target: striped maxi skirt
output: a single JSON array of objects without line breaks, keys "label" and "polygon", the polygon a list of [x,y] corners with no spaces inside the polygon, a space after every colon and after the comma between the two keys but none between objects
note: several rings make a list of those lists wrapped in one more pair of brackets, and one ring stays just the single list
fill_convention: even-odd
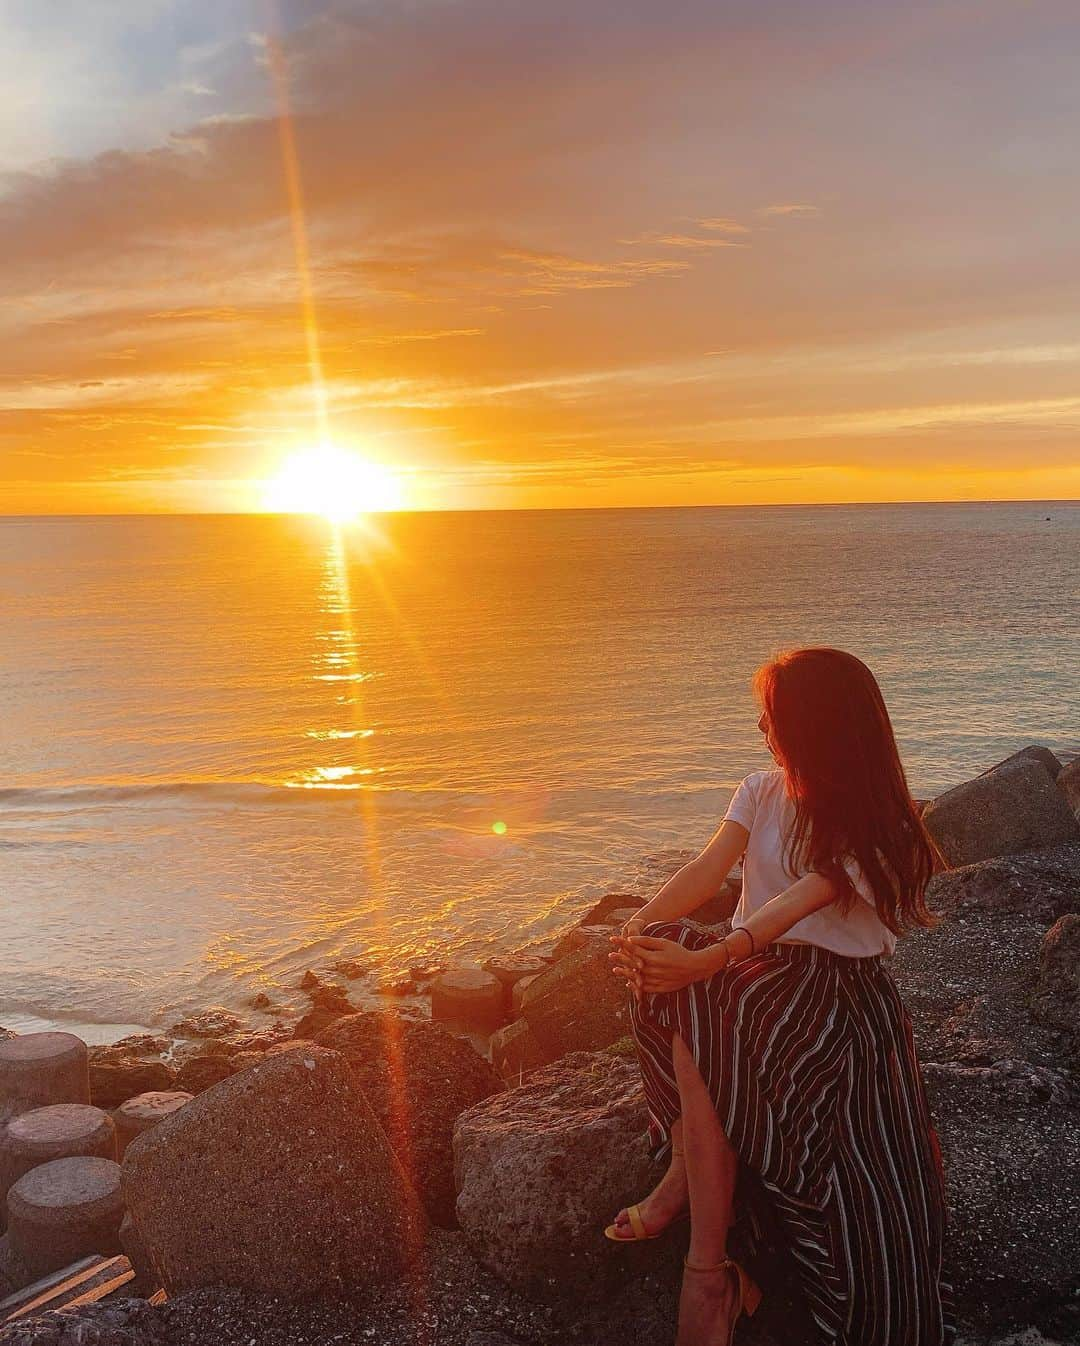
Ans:
[{"label": "striped maxi skirt", "polygon": [[[661,1160],[670,1153],[670,1127],[681,1111],[672,1060],[672,1033],[684,1039],[712,1096],[722,1125],[740,1160],[736,1219],[752,1258],[767,1226],[787,1249],[821,1339],[831,1346],[946,1346],[954,1340],[949,1291],[942,1279],[945,1198],[940,1153],[931,1124],[908,1016],[894,982],[878,957],[848,958],[808,944],[772,944],[759,954],[679,991],[631,998],[631,1018],[643,1075],[653,1157]],[[699,949],[719,937],[675,922],[651,924],[644,932]]]}]

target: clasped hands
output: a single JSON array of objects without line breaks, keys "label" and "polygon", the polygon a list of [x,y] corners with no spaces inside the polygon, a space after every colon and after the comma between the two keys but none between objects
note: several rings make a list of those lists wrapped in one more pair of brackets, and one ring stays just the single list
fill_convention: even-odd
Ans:
[{"label": "clasped hands", "polygon": [[610,941],[615,947],[609,958],[613,974],[624,978],[640,1000],[641,995],[676,991],[696,981],[707,977],[716,971],[715,949],[691,950],[672,940],[642,935],[644,920],[630,920]]}]

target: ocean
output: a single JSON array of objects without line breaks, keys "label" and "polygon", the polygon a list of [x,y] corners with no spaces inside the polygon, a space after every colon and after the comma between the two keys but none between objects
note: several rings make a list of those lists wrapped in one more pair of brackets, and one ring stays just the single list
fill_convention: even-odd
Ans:
[{"label": "ocean", "polygon": [[320,520],[281,516],[4,518],[0,529],[0,1023],[13,1028],[76,1025],[98,1041],[217,1003],[240,1010],[258,989],[288,1003],[302,970],[348,956],[390,972],[417,962],[475,963],[494,950],[543,947],[602,893],[631,881],[656,853],[705,843],[740,777],[768,764],[749,687],[754,668],[779,647],[814,643],[839,645],[866,660],[882,682],[914,794],[934,795],[1034,740],[1068,756],[1080,749],[1078,631],[1080,505],[1048,503],[391,514],[336,530]]}]

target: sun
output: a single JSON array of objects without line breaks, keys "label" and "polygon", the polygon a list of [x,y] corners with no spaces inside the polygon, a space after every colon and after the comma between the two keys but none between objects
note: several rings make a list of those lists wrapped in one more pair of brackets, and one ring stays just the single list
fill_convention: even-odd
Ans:
[{"label": "sun", "polygon": [[296,452],[286,459],[277,474],[263,485],[262,509],[268,512],[314,514],[335,521],[345,521],[363,514],[400,509],[403,502],[402,482],[392,469],[331,444],[325,444]]}]

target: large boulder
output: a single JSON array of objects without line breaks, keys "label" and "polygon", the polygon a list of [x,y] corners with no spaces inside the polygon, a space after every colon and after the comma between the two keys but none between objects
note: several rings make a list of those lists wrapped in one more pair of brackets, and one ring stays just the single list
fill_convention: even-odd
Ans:
[{"label": "large boulder", "polygon": [[981,774],[985,775],[1018,762],[1034,762],[1044,767],[1052,778],[1056,780],[1062,769],[1062,764],[1055,754],[1049,749],[1041,745],[1029,745],[997,763]]},{"label": "large boulder", "polygon": [[1031,1323],[1066,1340],[1076,1340],[1075,1293],[1080,1257],[1080,1223],[1076,1218],[1076,1183],[1070,1176],[1080,1171],[1080,1114],[1068,1082],[1054,1072],[1040,1071],[1018,1062],[1001,1062],[986,1070],[950,1065],[926,1066],[927,1083],[942,1144],[951,1220],[946,1254],[962,1320],[992,1329]]},{"label": "large boulder", "polygon": [[294,1297],[322,1294],[365,1296],[376,1285],[401,1274],[414,1262],[426,1222],[376,1118],[342,1056],[315,1046],[278,1052],[196,1098],[129,1145],[123,1162],[123,1190],[126,1203],[162,1285],[170,1292],[217,1284]]},{"label": "large boulder", "polygon": [[637,1062],[609,1053],[577,1053],[532,1075],[523,1085],[480,1102],[459,1118],[454,1133],[458,1220],[476,1258],[503,1281],[529,1294],[548,1299],[593,1290],[629,1267],[640,1271],[650,1256],[672,1256],[677,1238],[615,1250],[602,1233],[618,1209],[648,1192],[659,1178],[659,1168],[649,1159],[646,1136],[647,1115]]},{"label": "large boulder", "polygon": [[1020,754],[988,772],[946,792],[929,803],[923,814],[924,822],[951,865],[967,865],[998,856],[1036,850],[1080,839],[1080,826],[1043,762]]},{"label": "large boulder", "polygon": [[577,949],[536,977],[521,996],[521,1012],[544,1058],[550,1063],[569,1052],[597,1050],[611,1044],[629,1031],[629,1001],[625,983],[612,974],[608,956],[612,948],[605,938]]},{"label": "large boulder", "polygon": [[466,1041],[453,1036],[432,1021],[411,1019],[391,1011],[355,1013],[336,1022],[316,1039],[319,1044],[342,1054],[350,1066],[355,1081],[374,1112],[433,1221],[443,1226],[453,1225],[455,1197],[452,1142],[453,1125],[463,1111],[504,1087],[494,1068]]},{"label": "large boulder", "polygon": [[997,915],[1014,915],[1048,924],[1070,911],[1080,910],[1080,840],[1032,853],[997,857],[944,872],[934,878],[926,892],[930,908],[952,912],[979,910]]}]

